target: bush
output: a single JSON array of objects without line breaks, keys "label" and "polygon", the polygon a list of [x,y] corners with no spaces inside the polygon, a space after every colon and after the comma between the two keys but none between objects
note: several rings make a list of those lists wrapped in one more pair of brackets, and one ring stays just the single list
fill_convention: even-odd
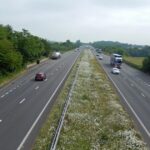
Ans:
[{"label": "bush", "polygon": [[143,65],[142,69],[146,72],[150,73],[150,56],[148,56],[148,57],[144,59],[143,64]]}]

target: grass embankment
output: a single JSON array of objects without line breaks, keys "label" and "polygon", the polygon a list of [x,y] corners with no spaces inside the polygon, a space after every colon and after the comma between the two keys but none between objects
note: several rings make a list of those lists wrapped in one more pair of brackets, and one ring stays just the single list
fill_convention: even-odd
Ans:
[{"label": "grass embankment", "polygon": [[[68,109],[65,119],[62,131],[58,142],[57,149],[72,150],[109,150],[143,150],[147,149],[139,133],[135,129],[132,121],[121,105],[118,97],[109,80],[103,70],[99,65],[96,60],[91,51],[87,50],[83,54],[80,61],[78,61],[79,66],[79,70],[77,78],[75,87],[72,94],[71,102]],[[40,149],[42,150],[48,148],[48,145],[51,140],[54,131],[64,102],[64,100],[70,87],[71,82],[75,73],[75,67],[61,94],[57,100],[57,102],[53,108],[47,122],[42,129],[36,141],[36,145],[33,149]]]},{"label": "grass embankment", "polygon": [[144,57],[126,57],[122,58],[125,59],[123,61],[129,65],[135,68],[142,70],[142,66],[143,60],[146,58]]},{"label": "grass embankment", "polygon": [[21,70],[20,70],[16,72],[12,73],[8,73],[8,74],[4,76],[5,75],[1,76],[0,77],[0,87],[1,87],[6,84],[13,80],[22,75],[27,71],[23,69]]}]

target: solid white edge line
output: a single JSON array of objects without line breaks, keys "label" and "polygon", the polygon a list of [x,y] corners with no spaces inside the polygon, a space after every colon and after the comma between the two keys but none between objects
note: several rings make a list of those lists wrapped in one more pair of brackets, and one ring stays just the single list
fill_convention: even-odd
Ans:
[{"label": "solid white edge line", "polygon": [[140,124],[141,125],[148,136],[150,139],[150,133],[141,120],[134,110],[125,97],[118,87],[115,83],[110,76],[106,71],[103,66],[102,64],[102,66],[109,78],[112,82],[120,94],[122,98],[123,98],[130,109]]},{"label": "solid white edge line", "polygon": [[47,107],[51,101],[52,99],[55,95],[57,91],[64,81],[70,71],[75,63],[79,55],[78,55],[75,60],[73,64],[72,64],[70,68],[67,72],[62,80],[57,87],[48,101],[38,116],[30,128],[27,133],[18,147],[17,150],[21,150],[21,149],[29,136],[36,125],[43,114]]}]

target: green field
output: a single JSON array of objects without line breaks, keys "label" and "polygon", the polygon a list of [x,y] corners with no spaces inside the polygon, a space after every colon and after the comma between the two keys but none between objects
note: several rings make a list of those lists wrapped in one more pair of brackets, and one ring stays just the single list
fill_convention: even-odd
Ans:
[{"label": "green field", "polygon": [[127,57],[123,57],[124,62],[138,69],[141,69],[142,68],[142,64],[145,57],[129,57],[125,56]]}]

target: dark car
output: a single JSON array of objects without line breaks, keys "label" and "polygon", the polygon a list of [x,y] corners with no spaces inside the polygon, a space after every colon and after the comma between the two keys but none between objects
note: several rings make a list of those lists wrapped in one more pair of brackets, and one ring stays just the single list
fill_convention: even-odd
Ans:
[{"label": "dark car", "polygon": [[44,72],[40,72],[35,75],[35,80],[38,81],[42,81],[46,79],[46,74]]}]

